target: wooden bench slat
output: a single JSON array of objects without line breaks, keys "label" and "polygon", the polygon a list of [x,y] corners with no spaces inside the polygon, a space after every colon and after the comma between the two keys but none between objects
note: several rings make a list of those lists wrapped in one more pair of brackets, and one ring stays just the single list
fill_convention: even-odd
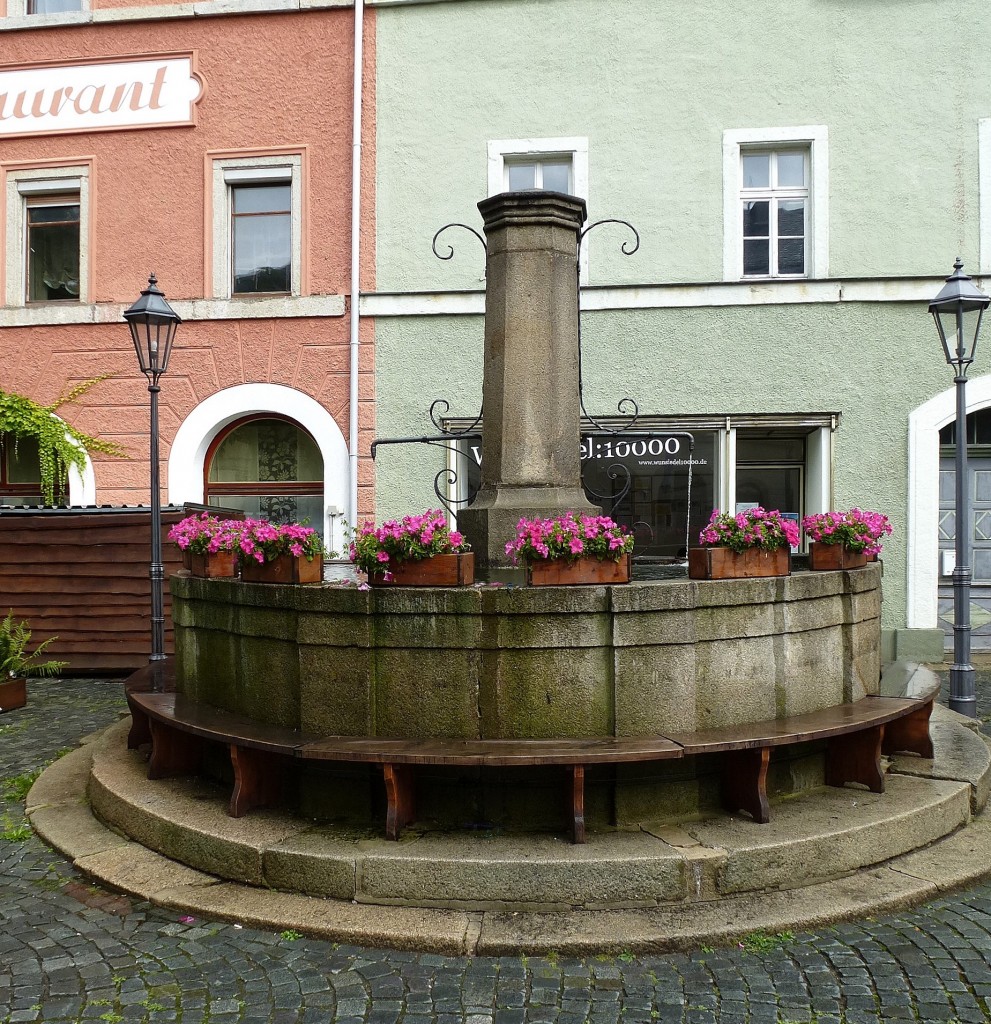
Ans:
[{"label": "wooden bench slat", "polygon": [[433,739],[415,740],[357,737],[327,737],[301,746],[297,755],[304,758],[379,763],[473,766],[560,765],[610,763],[679,758],[683,756],[683,747],[667,737],[530,740],[479,740]]},{"label": "wooden bench slat", "polygon": [[918,709],[919,701],[907,698],[868,696],[854,703],[774,720],[700,731],[694,733],[670,732],[667,737],[683,746],[686,756],[732,750],[738,750],[785,745],[822,739],[883,724]]}]

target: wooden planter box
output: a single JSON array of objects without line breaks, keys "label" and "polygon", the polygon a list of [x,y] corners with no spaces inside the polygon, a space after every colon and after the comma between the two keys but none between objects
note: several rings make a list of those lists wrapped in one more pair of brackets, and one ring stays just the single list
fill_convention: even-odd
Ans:
[{"label": "wooden planter box", "polygon": [[836,571],[864,567],[867,563],[868,557],[865,552],[852,552],[840,544],[825,544],[812,542],[810,546],[809,555],[809,568],[818,571]]},{"label": "wooden planter box", "polygon": [[236,563],[236,556],[234,552],[218,552],[195,554],[187,551],[182,554],[188,557],[189,563],[187,567],[193,576],[205,578],[220,578],[233,577],[237,574]]},{"label": "wooden planter box", "polygon": [[382,574],[369,574],[368,579],[369,584],[377,587],[400,586],[470,586],[475,582],[474,559],[473,551],[456,554],[435,555],[424,559],[401,562],[390,568],[391,579],[385,580]]},{"label": "wooden planter box", "polygon": [[259,563],[252,557],[245,558],[241,566],[241,582],[288,584],[318,583],[322,581],[323,571],[323,556],[316,556],[310,562],[303,556],[281,555],[271,561]]},{"label": "wooden planter box", "polygon": [[0,682],[0,713],[6,712],[24,707],[27,701],[26,682],[25,678],[8,678]]},{"label": "wooden planter box", "polygon": [[689,578],[700,580],[751,578],[791,575],[791,553],[789,548],[783,547],[770,551],[754,548],[740,552],[724,547],[699,547],[689,549]]},{"label": "wooden planter box", "polygon": [[526,583],[531,586],[580,585],[600,585],[630,583],[631,574],[631,557],[628,552],[619,561],[585,556],[573,562],[560,559],[529,562],[526,565]]}]

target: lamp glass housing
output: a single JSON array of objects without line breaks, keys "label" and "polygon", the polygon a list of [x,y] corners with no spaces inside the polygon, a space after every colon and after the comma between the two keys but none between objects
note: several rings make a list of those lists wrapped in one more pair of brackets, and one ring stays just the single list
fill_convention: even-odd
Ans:
[{"label": "lamp glass housing", "polygon": [[139,299],[123,313],[123,317],[127,320],[141,372],[153,380],[166,372],[176,331],[181,319],[170,306],[158,288],[155,276],[151,275],[148,288],[142,291]]}]

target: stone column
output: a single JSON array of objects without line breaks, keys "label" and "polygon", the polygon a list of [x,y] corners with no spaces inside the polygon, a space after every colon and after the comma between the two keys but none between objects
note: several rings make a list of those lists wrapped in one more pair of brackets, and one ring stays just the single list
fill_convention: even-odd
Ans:
[{"label": "stone column", "polygon": [[582,199],[554,192],[534,190],[501,194],[478,203],[487,239],[487,271],[484,352],[481,487],[473,503],[458,514],[459,528],[468,536],[480,565],[503,566],[511,564],[503,550],[521,517],[548,517],[568,511],[599,512],[586,498],[580,481],[580,418],[578,372],[578,312],[577,239],[587,211]]}]

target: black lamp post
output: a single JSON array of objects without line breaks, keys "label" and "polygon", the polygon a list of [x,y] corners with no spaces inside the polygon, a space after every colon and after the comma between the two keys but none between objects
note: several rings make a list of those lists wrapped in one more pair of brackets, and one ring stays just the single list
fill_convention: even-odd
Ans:
[{"label": "black lamp post", "polygon": [[163,603],[164,567],[162,555],[158,409],[159,379],[166,372],[176,330],[181,319],[168,304],[153,273],[149,278],[148,288],[142,291],[139,299],[122,314],[128,323],[141,371],[147,378],[150,397],[151,549],[150,577],[151,581],[152,662],[164,660],[164,612]]},{"label": "black lamp post", "polygon": [[977,288],[963,271],[963,264],[958,256],[954,264],[954,272],[928,308],[934,318],[947,362],[955,370],[956,400],[955,508],[955,564],[952,575],[954,594],[954,661],[950,670],[950,709],[964,715],[976,718],[975,668],[970,664],[971,640],[970,601],[971,571],[971,506],[967,464],[966,383],[968,370],[973,361],[984,311],[991,303],[991,299]]}]

